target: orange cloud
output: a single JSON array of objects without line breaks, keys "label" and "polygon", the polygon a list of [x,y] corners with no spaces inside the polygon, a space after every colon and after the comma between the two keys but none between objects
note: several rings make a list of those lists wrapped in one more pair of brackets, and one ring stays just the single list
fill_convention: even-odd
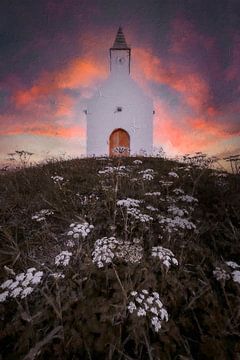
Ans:
[{"label": "orange cloud", "polygon": [[196,110],[201,110],[203,106],[209,98],[209,89],[207,83],[202,79],[200,75],[189,70],[189,72],[184,68],[177,65],[169,62],[168,64],[164,63],[160,58],[156,56],[150,51],[143,48],[134,49],[138,69],[134,73],[137,80],[139,80],[142,73],[146,79],[154,82],[167,85],[181,94],[186,103]]},{"label": "orange cloud", "polygon": [[[218,123],[212,119],[208,122],[207,118],[199,117],[189,117],[183,118],[179,113],[178,119],[172,116],[170,109],[162,102],[158,98],[155,102],[155,108],[156,112],[155,116],[154,139],[155,144],[169,147],[169,143],[173,152],[180,151],[178,152],[184,153],[198,151],[204,151],[211,145],[216,144],[223,139],[229,139],[232,137],[232,133],[227,130],[226,125]],[[240,131],[238,133],[240,136]]]},{"label": "orange cloud", "polygon": [[155,115],[154,138],[154,143],[160,145],[165,146],[168,142],[173,151],[179,151],[183,153],[196,151],[205,147],[209,142],[205,135],[200,134],[196,135],[186,124],[181,122],[182,118],[177,121],[172,117],[170,112],[163,103],[157,100],[155,104],[156,113]]},{"label": "orange cloud", "polygon": [[45,119],[45,122],[42,122],[38,119],[34,120],[34,119],[31,115],[22,122],[17,116],[4,115],[0,115],[0,135],[7,135],[28,134],[32,134],[46,136],[58,136],[66,138],[70,138],[79,137],[83,139],[86,135],[85,128],[79,125],[71,124],[62,124],[55,121],[53,124],[50,119]]},{"label": "orange cloud", "polygon": [[91,59],[79,58],[73,60],[68,64],[66,68],[56,71],[52,73],[45,73],[40,76],[38,80],[36,80],[36,84],[29,89],[17,91],[14,97],[15,104],[19,106],[26,105],[34,101],[38,98],[42,96],[51,94],[58,90],[83,88],[91,86],[98,80],[103,80],[106,76],[106,70],[104,66],[100,63],[98,63]]}]

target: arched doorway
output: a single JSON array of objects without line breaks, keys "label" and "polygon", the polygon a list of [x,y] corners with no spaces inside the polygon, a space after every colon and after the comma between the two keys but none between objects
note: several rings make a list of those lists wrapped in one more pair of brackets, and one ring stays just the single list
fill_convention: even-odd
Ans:
[{"label": "arched doorway", "polygon": [[118,128],[113,131],[110,136],[109,141],[109,155],[112,156],[118,157],[123,156],[129,156],[130,152],[130,137],[128,133],[124,130],[120,128]]}]

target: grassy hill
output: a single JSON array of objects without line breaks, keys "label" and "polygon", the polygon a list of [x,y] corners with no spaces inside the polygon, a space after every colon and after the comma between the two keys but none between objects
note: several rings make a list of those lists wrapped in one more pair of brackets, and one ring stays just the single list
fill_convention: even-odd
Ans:
[{"label": "grassy hill", "polygon": [[0,344],[2,359],[119,359],[162,359],[240,359],[240,188],[239,175],[231,175],[199,166],[162,159],[145,157],[141,158],[111,159],[103,158],[59,161],[6,173],[0,176],[0,260],[1,264],[0,299]]}]

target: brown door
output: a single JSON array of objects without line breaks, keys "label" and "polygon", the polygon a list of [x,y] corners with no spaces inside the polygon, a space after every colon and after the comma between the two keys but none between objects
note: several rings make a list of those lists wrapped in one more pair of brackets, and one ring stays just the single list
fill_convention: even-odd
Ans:
[{"label": "brown door", "polygon": [[129,156],[130,150],[130,137],[128,133],[125,130],[121,129],[115,129],[110,136],[109,143],[109,155],[112,156],[118,156],[116,157],[123,156]]}]

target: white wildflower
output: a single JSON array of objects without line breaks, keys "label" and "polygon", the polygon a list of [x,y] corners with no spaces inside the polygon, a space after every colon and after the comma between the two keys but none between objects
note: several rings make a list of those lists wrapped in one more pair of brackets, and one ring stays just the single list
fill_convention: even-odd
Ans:
[{"label": "white wildflower", "polygon": [[4,291],[4,292],[0,294],[0,303],[2,302],[6,302],[5,301],[7,298],[9,294],[9,291]]},{"label": "white wildflower", "polygon": [[21,287],[17,287],[11,292],[11,296],[14,298],[17,298],[15,297],[19,296],[23,289]]},{"label": "white wildflower", "polygon": [[217,266],[213,272],[213,274],[216,279],[216,280],[221,281],[225,281],[230,279],[230,276],[225,270],[218,267]]},{"label": "white wildflower", "polygon": [[61,176],[55,175],[56,176],[51,176],[51,178],[54,182],[56,184],[62,183],[64,180],[65,179]]},{"label": "white wildflower", "polygon": [[17,275],[16,278],[17,281],[22,281],[25,277],[26,275],[23,273],[21,273]]},{"label": "white wildflower", "polygon": [[164,248],[160,246],[155,246],[157,247],[152,247],[152,256],[154,257],[158,257],[161,262],[168,268],[170,268],[171,264],[178,265],[178,262],[171,250]]},{"label": "white wildflower", "polygon": [[144,194],[146,195],[144,196],[160,196],[161,194],[161,192],[148,192]]},{"label": "white wildflower", "polygon": [[174,215],[174,216],[178,216],[181,217],[188,214],[188,211],[185,209],[181,209],[174,205],[170,205],[172,206],[169,206],[168,211],[170,213]]},{"label": "white wildflower", "polygon": [[176,178],[179,178],[179,175],[175,172],[170,172],[169,171],[168,176]]},{"label": "white wildflower", "polygon": [[165,229],[170,233],[173,231],[177,231],[180,229],[186,229],[190,230],[192,229],[196,229],[196,226],[192,222],[185,218],[183,218],[179,216],[172,218],[165,217],[161,215],[158,216],[159,222],[160,224],[165,225]]},{"label": "white wildflower", "polygon": [[143,253],[143,249],[139,242],[134,239],[133,243],[112,237],[108,238],[104,237],[105,238],[99,239],[95,242],[94,249],[92,253],[93,259],[92,261],[97,264],[98,267],[102,267],[106,264],[109,264],[113,262],[113,259],[115,259],[126,262],[133,263],[131,264],[138,263],[142,259]]},{"label": "white wildflower", "polygon": [[62,266],[67,266],[69,263],[70,259],[72,255],[72,253],[67,251],[62,251],[60,254],[55,257],[55,263],[57,266],[64,265]]},{"label": "white wildflower", "polygon": [[37,220],[35,221],[40,222],[46,220],[46,216],[49,216],[54,214],[55,213],[51,210],[47,209],[43,209],[38,212],[37,212],[32,216],[32,220]]},{"label": "white wildflower", "polygon": [[147,210],[155,212],[159,210],[158,209],[150,205],[146,206],[146,208]]},{"label": "white wildflower", "polygon": [[138,165],[142,164],[142,161],[137,159],[138,160],[134,160],[133,163],[133,164]]},{"label": "white wildflower", "polygon": [[[156,291],[150,294],[148,290],[144,289],[140,292],[134,291],[131,292],[131,295],[134,299],[134,301],[130,301],[127,307],[131,314],[136,313],[138,317],[144,316],[151,321],[151,324],[156,332],[157,332],[161,329],[163,321],[168,321],[168,315],[167,311],[163,306],[162,302],[160,300],[159,295]],[[144,294],[144,298],[140,295]]]},{"label": "white wildflower", "polygon": [[42,281],[43,273],[42,271],[38,271],[37,272],[35,268],[30,268],[24,273],[20,273],[16,275],[15,274],[15,279],[10,279],[4,282],[1,286],[2,289],[9,289],[0,295],[0,298],[4,299],[4,298],[8,292],[8,298],[16,298],[20,296],[20,294],[22,298],[26,296],[31,292],[35,289],[34,288],[27,286],[31,283],[34,285],[38,284]]},{"label": "white wildflower", "polygon": [[144,202],[142,200],[138,200],[130,198],[128,198],[126,199],[118,200],[117,203],[118,206],[121,206],[129,208],[132,207],[139,207],[140,203]]},{"label": "white wildflower", "polygon": [[137,309],[135,303],[131,301],[128,305],[127,307],[130,313],[134,313],[132,312]]},{"label": "white wildflower", "polygon": [[79,239],[80,237],[80,236],[85,239],[87,236],[91,231],[94,227],[95,226],[91,225],[87,222],[82,222],[84,223],[72,223],[70,226],[71,230],[69,232],[68,230],[67,236],[72,236],[74,240],[75,239]]},{"label": "white wildflower", "polygon": [[9,287],[13,282],[13,280],[11,279],[9,280],[8,280],[1,284],[1,288],[4,289],[9,288]]},{"label": "white wildflower", "polygon": [[139,308],[137,312],[137,316],[140,316],[138,317],[142,316],[146,316],[146,312],[143,308]]},{"label": "white wildflower", "polygon": [[238,283],[239,285],[240,283],[240,271],[238,270],[234,270],[236,271],[233,271],[231,275],[232,275],[233,279],[233,281]]},{"label": "white wildflower", "polygon": [[152,169],[146,169],[137,173],[141,175],[142,175],[142,179],[145,181],[150,181],[154,179],[154,170]]},{"label": "white wildflower", "polygon": [[52,276],[56,279],[63,278],[65,278],[65,275],[61,273],[52,273],[51,276]]},{"label": "white wildflower", "polygon": [[35,290],[31,287],[27,287],[22,291],[21,296],[21,298],[24,298],[33,292]]},{"label": "white wildflower", "polygon": [[12,290],[16,288],[19,284],[19,281],[14,281],[14,283],[13,281],[9,287],[10,290]]},{"label": "white wildflower", "polygon": [[142,214],[139,209],[133,208],[127,208],[127,214],[132,216],[133,217],[137,220],[138,220],[143,223],[153,221],[153,218],[150,216],[146,214]]},{"label": "white wildflower", "polygon": [[39,271],[34,274],[32,280],[31,278],[31,283],[34,284],[39,284],[41,281],[43,274],[43,272],[41,271]]},{"label": "white wildflower", "polygon": [[184,194],[184,191],[182,189],[178,188],[174,189],[173,192],[177,195]]},{"label": "white wildflower", "polygon": [[240,264],[239,266],[236,262],[231,261],[227,261],[226,264],[233,269],[237,269],[240,268]]},{"label": "white wildflower", "polygon": [[178,197],[178,200],[189,203],[193,203],[196,202],[194,203],[198,202],[198,199],[194,198],[193,196],[187,195],[182,195]]}]

